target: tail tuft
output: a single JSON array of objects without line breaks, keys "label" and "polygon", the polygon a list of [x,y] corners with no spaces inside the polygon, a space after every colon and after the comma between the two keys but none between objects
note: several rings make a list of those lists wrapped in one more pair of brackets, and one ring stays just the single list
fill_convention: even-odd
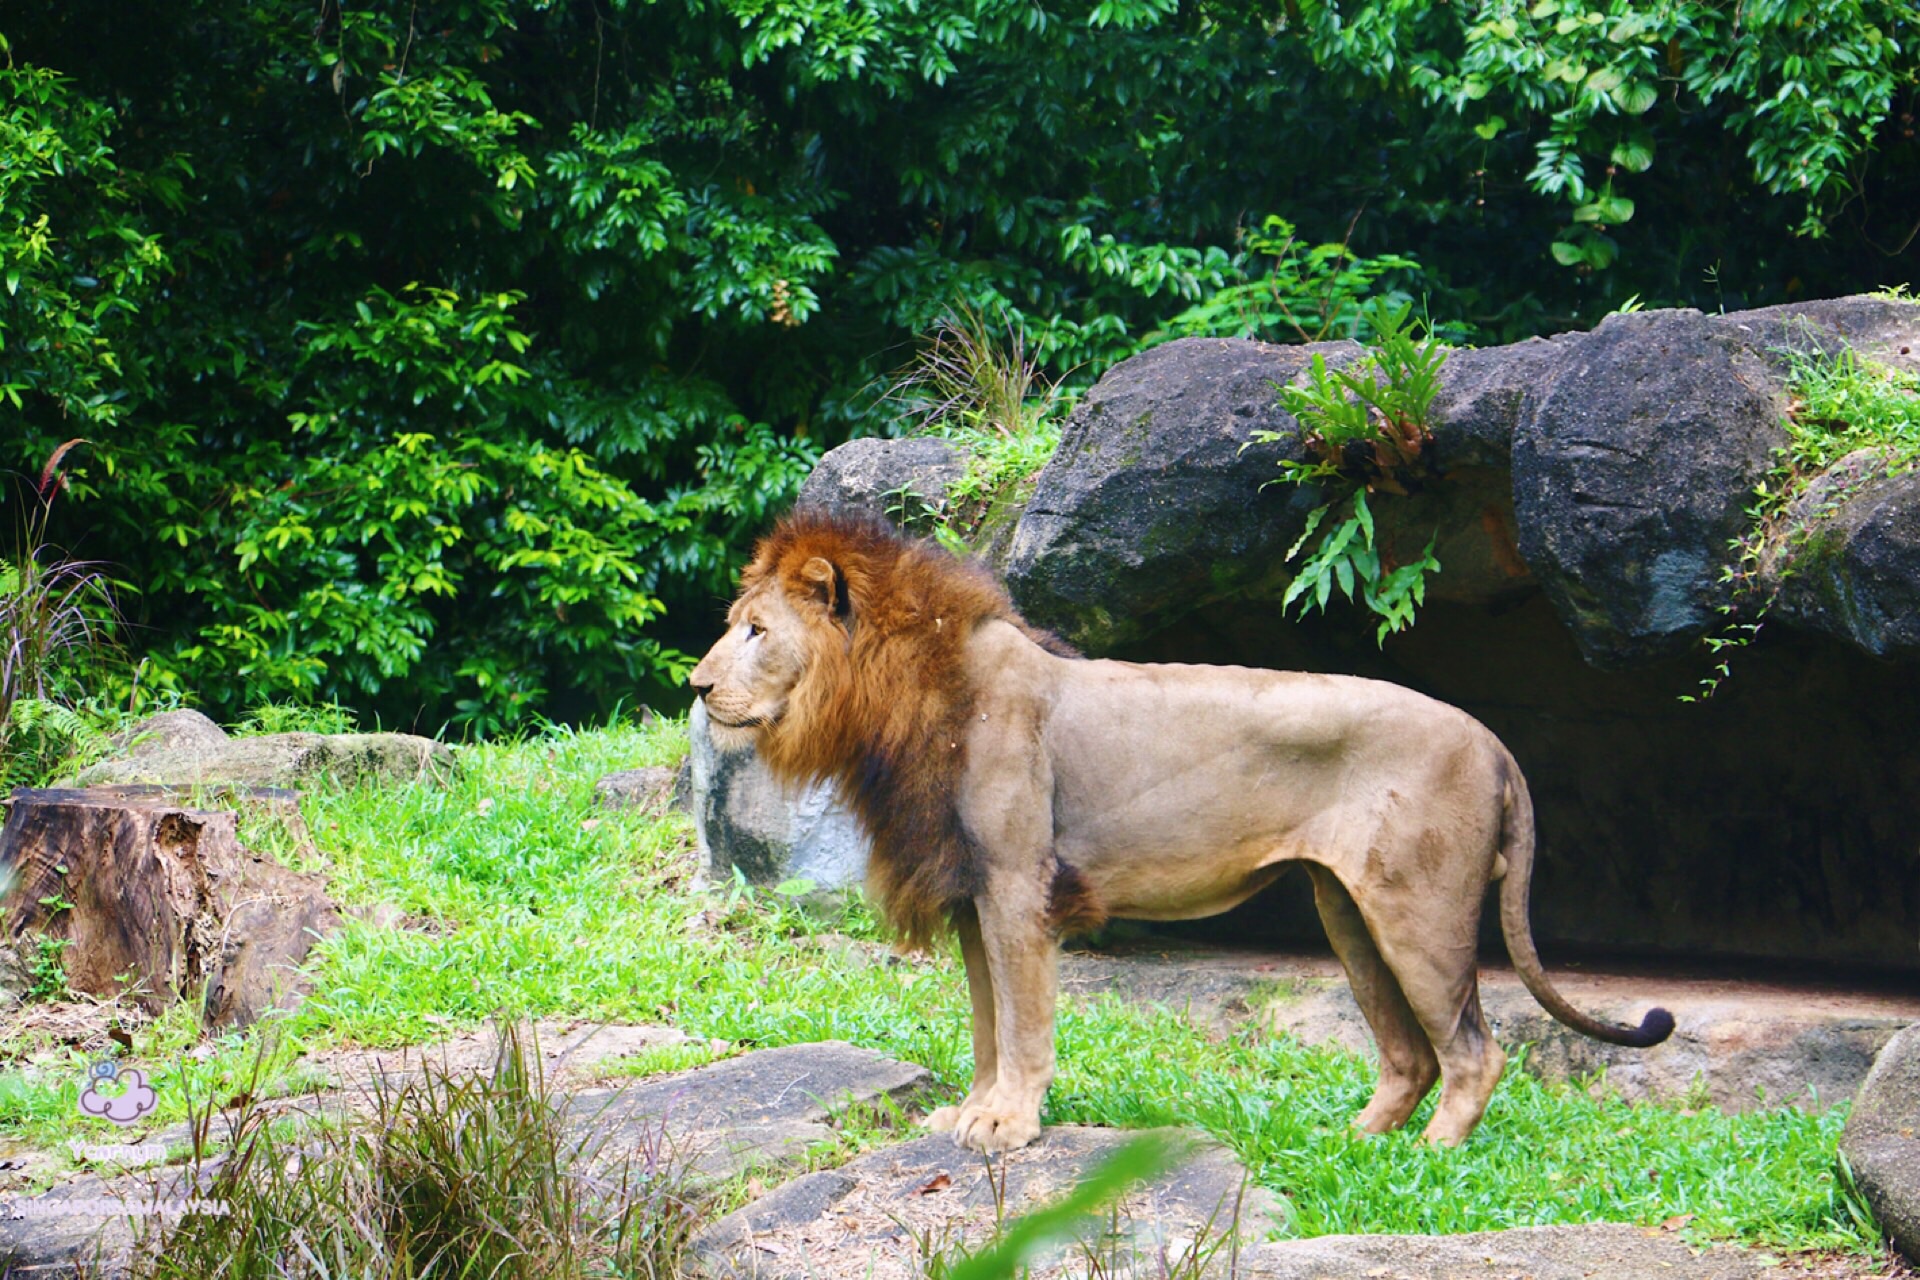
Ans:
[{"label": "tail tuft", "polygon": [[1630,1043],[1632,1047],[1644,1048],[1660,1044],[1670,1037],[1675,1028],[1675,1019],[1669,1011],[1663,1008],[1656,1007],[1649,1010]]}]

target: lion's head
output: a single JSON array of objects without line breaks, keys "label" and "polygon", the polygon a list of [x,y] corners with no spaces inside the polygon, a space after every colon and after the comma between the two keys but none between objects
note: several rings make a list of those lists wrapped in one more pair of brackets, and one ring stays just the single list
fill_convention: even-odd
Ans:
[{"label": "lion's head", "polygon": [[[728,617],[728,630],[692,672],[690,682],[705,703],[714,740],[723,748],[752,746],[777,777],[790,784],[832,777],[873,843],[868,887],[895,929],[909,944],[923,944],[942,930],[949,912],[977,890],[975,853],[954,809],[973,694],[966,677],[965,647],[978,624],[995,617],[1025,628],[1004,591],[984,568],[959,560],[936,544],[905,538],[882,524],[808,511],[790,516],[759,544]],[[1059,642],[1030,632],[1057,650]]]},{"label": "lion's head", "polygon": [[[831,599],[823,599],[810,590],[795,596],[778,577],[766,577],[740,595],[729,611],[727,631],[695,668],[688,680],[705,703],[712,737],[722,749],[746,748],[786,720],[795,689],[816,666],[833,660],[834,643]],[[809,565],[831,590],[834,574],[828,562],[815,558]]]}]

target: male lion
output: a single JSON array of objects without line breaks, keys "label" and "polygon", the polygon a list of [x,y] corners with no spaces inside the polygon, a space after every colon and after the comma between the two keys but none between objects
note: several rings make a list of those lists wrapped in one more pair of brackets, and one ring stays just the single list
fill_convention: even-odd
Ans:
[{"label": "male lion", "polygon": [[1354,1124],[1371,1134],[1400,1127],[1439,1077],[1443,1092],[1424,1137],[1453,1145],[1474,1129],[1505,1064],[1478,1005],[1475,939],[1486,885],[1501,876],[1500,920],[1515,967],[1534,996],[1559,1021],[1605,1041],[1647,1047],[1671,1034],[1672,1016],[1656,1008],[1637,1029],[1602,1022],[1572,1009],[1547,981],[1531,939],[1527,910],[1535,831],[1527,787],[1512,757],[1490,731],[1461,711],[1395,685],[1365,679],[1238,668],[1083,660],[1024,622],[987,571],[877,525],[798,513],[760,543],[729,616],[729,629],[690,675],[720,746],[752,746],[782,780],[835,779],[871,839],[868,888],[892,928],[910,945],[925,945],[950,928],[958,934],[972,999],[975,1078],[963,1104],[935,1111],[929,1123],[975,1151],[1016,1149],[1038,1136],[1040,1105],[1053,1075],[1056,942],[1062,931],[1114,916],[1159,920],[1203,917],[1241,904],[1297,859],[1312,875],[1317,907],[1381,1053],[1380,1084]]}]

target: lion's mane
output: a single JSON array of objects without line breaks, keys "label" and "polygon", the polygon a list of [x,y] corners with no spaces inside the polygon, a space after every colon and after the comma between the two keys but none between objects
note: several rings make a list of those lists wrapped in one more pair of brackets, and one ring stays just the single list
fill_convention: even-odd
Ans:
[{"label": "lion's mane", "polygon": [[1026,625],[993,575],[930,542],[908,539],[877,522],[807,510],[789,516],[760,542],[741,582],[744,591],[772,581],[797,601],[816,589],[801,573],[817,557],[836,569],[832,615],[806,610],[808,660],[805,674],[792,691],[784,716],[760,739],[759,752],[775,777],[789,784],[831,778],[870,839],[868,891],[902,945],[924,948],[945,934],[954,911],[966,908],[983,887],[983,857],[956,810],[974,696],[966,676],[965,647],[975,627],[991,619],[1005,619],[1057,654],[1077,656],[1061,641]]}]

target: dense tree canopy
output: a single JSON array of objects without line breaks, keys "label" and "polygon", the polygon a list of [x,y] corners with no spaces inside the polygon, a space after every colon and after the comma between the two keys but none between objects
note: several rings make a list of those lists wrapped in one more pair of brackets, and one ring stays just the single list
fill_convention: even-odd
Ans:
[{"label": "dense tree canopy", "polygon": [[1870,288],[1912,277],[1920,171],[1914,123],[1920,25],[1902,0],[1326,4],[1156,0],[454,0],[381,5],[71,2],[1,10],[0,133],[0,464],[34,477],[57,443],[77,437],[53,527],[76,552],[118,565],[147,681],[171,681],[220,711],[287,694],[332,696],[400,722],[507,724],[528,713],[575,714],[654,694],[707,634],[743,543],[787,499],[817,451],[856,431],[889,428],[876,384],[939,314],[961,302],[1020,326],[1054,371],[1081,379],[1167,333],[1244,331],[1291,341],[1321,330],[1323,286],[1408,292],[1461,335],[1483,343],[1589,323],[1627,299],[1727,308]]}]

